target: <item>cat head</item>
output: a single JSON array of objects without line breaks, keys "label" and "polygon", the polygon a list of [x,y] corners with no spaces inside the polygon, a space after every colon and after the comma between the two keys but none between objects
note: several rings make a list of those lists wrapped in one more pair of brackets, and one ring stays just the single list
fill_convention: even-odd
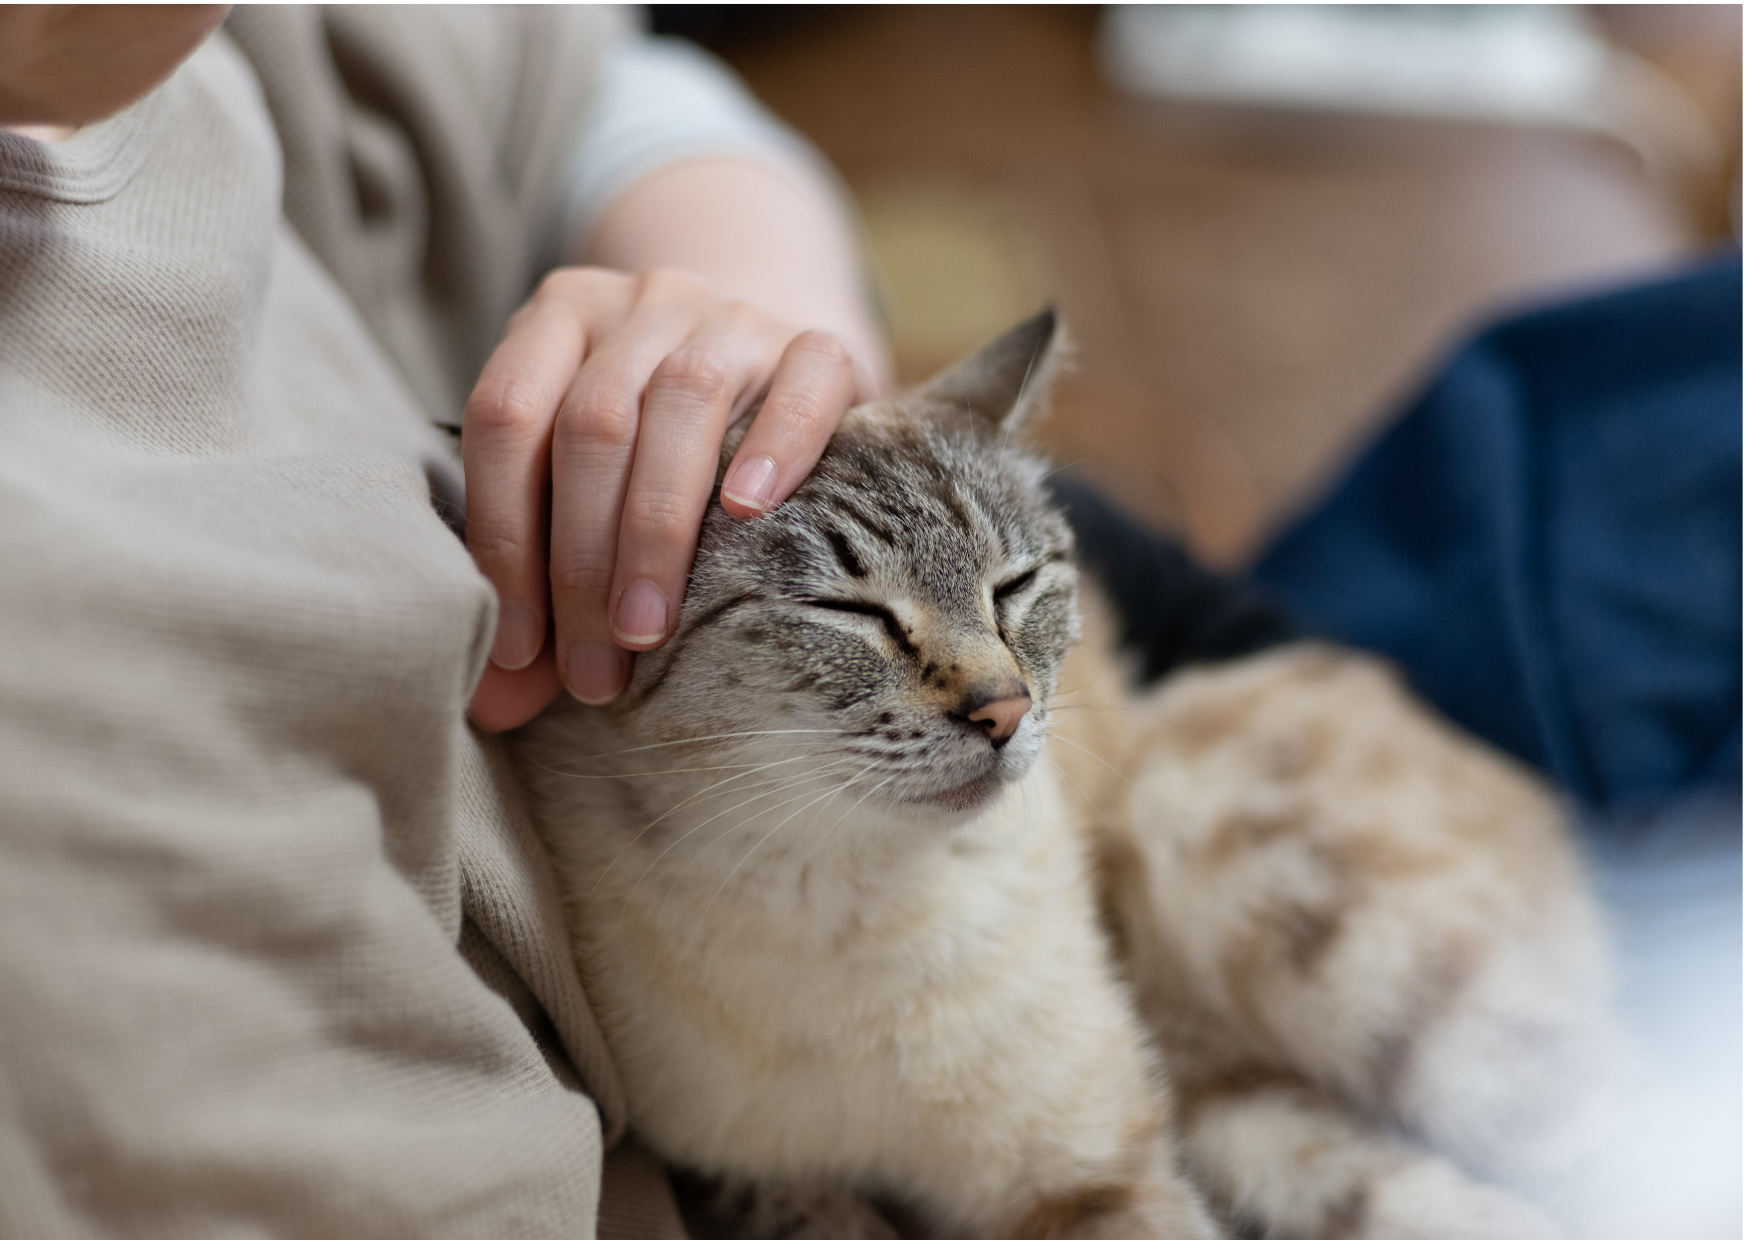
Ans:
[{"label": "cat head", "polygon": [[[1029,769],[1041,751],[1058,668],[1079,634],[1070,530],[1042,487],[1047,465],[1011,443],[1013,435],[1041,405],[1064,350],[1055,315],[1047,310],[913,392],[851,410],[810,476],[788,500],[766,517],[746,521],[709,506],[676,635],[663,649],[638,656],[627,692],[606,710],[621,732],[652,745],[730,736],[743,755],[804,754],[806,762],[839,763],[846,785],[867,792],[870,802],[955,812],[976,809]],[[738,442],[738,433],[723,447],[724,467]]]}]

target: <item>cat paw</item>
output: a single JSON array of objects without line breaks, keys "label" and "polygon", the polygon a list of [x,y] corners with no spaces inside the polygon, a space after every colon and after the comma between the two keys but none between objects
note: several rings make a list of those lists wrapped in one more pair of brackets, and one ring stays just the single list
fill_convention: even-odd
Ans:
[{"label": "cat paw", "polygon": [[859,1196],[839,1187],[815,1185],[762,1184],[714,1187],[704,1192],[680,1193],[689,1234],[713,1240],[900,1240],[900,1235],[877,1208]]},{"label": "cat paw", "polygon": [[1469,1180],[1447,1162],[1428,1160],[1412,1164],[1376,1183],[1363,1211],[1364,1223],[1353,1234],[1366,1240],[1565,1240],[1564,1233],[1540,1210],[1510,1193]]},{"label": "cat paw", "polygon": [[992,1232],[1012,1240],[1218,1240],[1220,1233],[1199,1197],[1186,1185],[1172,1180],[1116,1190],[1108,1186],[1039,1201]]}]

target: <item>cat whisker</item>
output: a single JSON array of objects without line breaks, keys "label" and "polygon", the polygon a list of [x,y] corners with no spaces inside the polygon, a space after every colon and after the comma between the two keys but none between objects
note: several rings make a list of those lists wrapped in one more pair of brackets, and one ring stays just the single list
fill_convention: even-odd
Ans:
[{"label": "cat whisker", "polygon": [[[1026,366],[1018,391],[1023,393],[1026,389],[1039,357],[1043,355],[1048,345],[1033,353]],[[1004,431],[1002,450],[1006,452],[1014,429],[1011,421]]]},{"label": "cat whisker", "polygon": [[[679,873],[674,876],[670,883],[668,890],[663,897],[660,909],[665,909],[665,905],[667,901],[672,895],[679,882],[680,878],[684,876],[685,872],[691,868],[709,849],[733,832],[733,828],[737,825],[746,825],[731,823],[726,826],[717,832],[714,838],[710,840],[689,860]],[[733,812],[733,810],[743,808],[757,800],[762,799],[763,796],[774,795],[779,792],[785,791],[811,781],[811,777],[804,777],[787,783],[784,787],[749,799],[738,806],[734,807],[723,813]],[[704,826],[723,815],[718,814],[702,823],[671,844],[668,849],[664,849],[662,854],[655,859],[651,864],[650,869],[653,870],[654,866],[675,846]],[[777,803],[769,807],[768,812],[774,811],[784,806],[815,794],[816,789],[809,788],[808,790],[800,793],[796,796]],[[822,799],[827,796],[843,791],[841,787],[834,787],[821,794],[818,799]],[[831,769],[817,773],[822,776],[834,773]],[[644,875],[641,875],[638,881],[640,883],[645,876],[646,878],[650,870],[646,870]],[[721,888],[719,887],[716,894],[720,894]],[[715,896],[713,895],[711,903],[714,902]],[[801,808],[805,809],[806,805]],[[788,818],[783,821],[787,822]]]},{"label": "cat whisker", "polygon": [[807,809],[821,801],[840,794],[844,788],[840,786],[834,786],[801,806],[786,817],[758,840],[729,872],[699,916],[699,926],[703,925],[716,900],[738,872],[759,848],[782,828]]},{"label": "cat whisker", "polygon": [[[857,865],[865,864],[874,849],[885,842],[898,827],[897,819],[889,819],[885,829],[877,837],[864,841],[862,848],[858,852]],[[859,804],[898,778],[900,774],[894,774],[873,787],[856,803]]]},{"label": "cat whisker", "polygon": [[1088,684],[1075,689],[1059,691],[1046,700],[1046,708],[1050,710],[1065,709],[1097,709],[1119,711],[1134,714],[1146,714],[1145,709],[1136,705],[1111,702],[1087,703],[1063,703],[1061,699],[1084,692],[1094,687]]},{"label": "cat whisker", "polygon": [[1132,784],[1132,780],[1120,770],[1094,751],[1059,734],[1053,734],[1051,739],[1071,746],[1082,751],[1103,765],[1126,784]]},{"label": "cat whisker", "polygon": [[[710,795],[727,795],[716,791],[747,777],[814,756],[804,753],[795,757],[760,764],[735,776],[730,776],[709,785],[681,801],[639,829],[602,872],[591,891],[596,890],[619,859],[660,822],[692,803]],[[781,778],[772,782],[780,784],[784,782]]]},{"label": "cat whisker", "polygon": [[1101,703],[1068,703],[1064,704],[1050,703],[1047,708],[1052,711],[1073,709],[1118,712],[1127,714],[1144,716],[1148,713],[1142,708],[1117,704]]},{"label": "cat whisker", "polygon": [[1047,480],[1057,474],[1087,462],[1093,458],[1087,457],[1058,464],[1046,473],[1041,480]]},{"label": "cat whisker", "polygon": [[1054,773],[1068,784],[1071,789],[1080,797],[1083,803],[1090,809],[1094,806],[1093,798],[1072,778],[1060,764],[1047,757],[1041,757],[1042,762]]},{"label": "cat whisker", "polygon": [[[777,781],[778,786],[754,795],[698,824],[676,839],[655,858],[633,884],[632,891],[642,884],[670,852],[696,833],[725,815],[733,813],[767,797],[781,794],[811,781],[811,776]],[[664,911],[666,904],[685,872],[708,848],[731,832],[736,824],[731,822],[720,829],[691,860],[672,879],[658,907],[658,917]],[[778,808],[791,802],[783,800],[771,808]],[[808,795],[814,790],[810,789],[800,795]]]},{"label": "cat whisker", "polygon": [[[835,774],[845,763],[838,762],[816,771],[811,771],[798,776],[771,781],[776,785],[741,802],[726,808],[699,823],[674,840],[654,858],[644,872],[633,885],[633,890],[675,848],[700,830],[723,816],[744,808],[765,797],[777,795],[817,779]],[[785,800],[770,808],[775,809],[791,802]],[[687,865],[697,860],[704,850],[700,850]],[[722,838],[726,831],[718,835],[717,839]]]},{"label": "cat whisker", "polygon": [[[813,847],[809,852],[807,864],[811,864],[812,859],[816,856],[825,839],[829,838],[847,818],[866,798],[865,794],[851,805],[828,827],[816,836]],[[866,776],[874,769],[873,764],[865,766],[843,785],[843,791],[849,791],[855,784]]]},{"label": "cat whisker", "polygon": [[[764,795],[774,795],[778,792],[787,791],[792,788],[800,787],[816,779],[835,775],[847,763],[841,762],[804,776],[798,777],[784,786]],[[814,789],[809,789],[790,798],[767,807],[762,813],[774,812],[776,810],[812,794]],[[705,852],[717,842],[726,837],[729,831],[725,830],[719,834],[702,848],[687,863],[688,868],[699,860]],[[762,798],[756,797],[734,808],[742,808],[753,800],[757,800]],[[718,814],[705,822],[713,821],[722,814]],[[832,790],[841,790],[841,786]],[[700,826],[706,825],[701,822]]]},{"label": "cat whisker", "polygon": [[814,734],[847,735],[852,733],[846,729],[808,728],[804,729],[748,730],[727,732],[656,743],[580,757],[571,761],[581,763],[679,745],[700,743],[715,740],[736,739],[748,737]]},{"label": "cat whisker", "polygon": [[818,771],[809,770],[798,773],[788,773],[769,780],[732,787],[727,786],[732,780],[721,781],[700,793],[673,807],[655,821],[661,821],[689,805],[700,807],[709,800],[747,792],[752,789],[762,789],[749,798],[719,811],[681,836],[682,840],[693,831],[713,821],[724,814],[731,813],[765,796],[775,795],[809,782],[836,768],[826,768]]},{"label": "cat whisker", "polygon": [[578,774],[564,771],[540,764],[536,765],[554,775],[565,779],[629,779],[656,776],[769,767],[769,763],[733,763],[711,766],[704,766],[689,768],[674,768],[664,770],[598,774]]}]

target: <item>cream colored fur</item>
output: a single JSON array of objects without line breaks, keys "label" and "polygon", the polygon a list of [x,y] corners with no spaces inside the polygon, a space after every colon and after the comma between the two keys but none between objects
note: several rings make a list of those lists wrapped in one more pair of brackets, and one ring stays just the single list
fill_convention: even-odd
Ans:
[{"label": "cream colored fur", "polygon": [[[953,1230],[992,1237],[1022,1228],[1024,1210],[1040,1202],[1071,1201],[1091,1187],[1140,1185],[1161,1198],[1154,1215],[1183,1237],[1215,1235],[1171,1173],[1161,1075],[1099,931],[1088,865],[1049,768],[1041,767],[982,814],[965,823],[896,816],[804,783],[796,796],[819,802],[764,839],[787,811],[749,807],[729,830],[712,832],[718,862],[653,871],[654,849],[620,854],[620,839],[580,829],[552,835],[562,869],[583,898],[573,905],[580,966],[625,1079],[634,1124],[653,1146],[678,1163],[735,1178],[837,1184],[904,1197]],[[595,783],[564,784],[577,822],[611,809]],[[673,815],[682,834],[720,811],[715,800]]]},{"label": "cream colored fur", "polygon": [[1607,1134],[1618,1036],[1609,1009],[1605,938],[1559,806],[1536,778],[1437,720],[1404,693],[1387,667],[1358,653],[1306,642],[1224,666],[1183,672],[1141,699],[1126,694],[1095,633],[1064,669],[1062,702],[1087,702],[1087,710],[1059,707],[1054,761],[1082,794],[1075,809],[1104,861],[1105,895],[1135,995],[1173,1074],[1188,1162],[1197,1181],[1227,1213],[1266,1222],[1281,1236],[1552,1238],[1559,1229],[1532,1207],[1458,1169],[1534,1191],[1580,1160]]},{"label": "cream colored fur", "polygon": [[[1536,779],[1429,716],[1375,660],[1308,643],[1176,676],[1146,696],[1129,692],[1093,604],[1087,641],[1062,665],[1077,623],[1065,528],[1035,493],[1043,467],[1007,448],[1007,410],[1036,403],[1054,327],[1037,320],[904,406],[867,410],[846,422],[842,449],[768,525],[709,524],[680,633],[665,653],[641,657],[628,697],[608,711],[561,703],[517,739],[520,760],[568,894],[579,969],[624,1077],[634,1128],[672,1164],[721,1181],[743,1236],[960,1237],[970,1240],[1212,1239],[1229,1225],[1288,1240],[1551,1240],[1556,1226],[1512,1191],[1560,1168],[1600,1132],[1611,1045],[1602,936],[1558,807]],[[982,685],[1023,683],[1034,703],[1011,739],[994,747],[967,715]]]}]

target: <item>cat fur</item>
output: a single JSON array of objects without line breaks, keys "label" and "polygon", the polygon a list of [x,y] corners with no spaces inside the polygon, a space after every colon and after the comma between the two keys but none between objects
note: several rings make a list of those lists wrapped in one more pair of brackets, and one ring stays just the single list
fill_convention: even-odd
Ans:
[{"label": "cat fur", "polygon": [[[1557,807],[1529,775],[1431,718],[1375,660],[1311,643],[1180,675],[1137,697],[1108,653],[1095,598],[1082,605],[1068,527],[1041,487],[1047,466],[1012,441],[1043,400],[1063,351],[1053,314],[1028,322],[916,393],[851,411],[813,476],[770,517],[741,523],[711,506],[676,638],[637,661],[627,693],[608,708],[558,703],[515,739],[517,756],[565,888],[579,971],[625,1082],[633,1127],[668,1162],[723,1186],[714,1208],[742,1236],[1036,1238],[1267,1236],[1548,1240],[1558,1229],[1525,1201],[1475,1177],[1527,1181],[1570,1158],[1594,1130],[1608,1054],[1603,941]],[[1031,707],[1001,746],[971,719],[974,703],[1029,692]],[[1099,632],[1073,652],[1084,614]]]}]

